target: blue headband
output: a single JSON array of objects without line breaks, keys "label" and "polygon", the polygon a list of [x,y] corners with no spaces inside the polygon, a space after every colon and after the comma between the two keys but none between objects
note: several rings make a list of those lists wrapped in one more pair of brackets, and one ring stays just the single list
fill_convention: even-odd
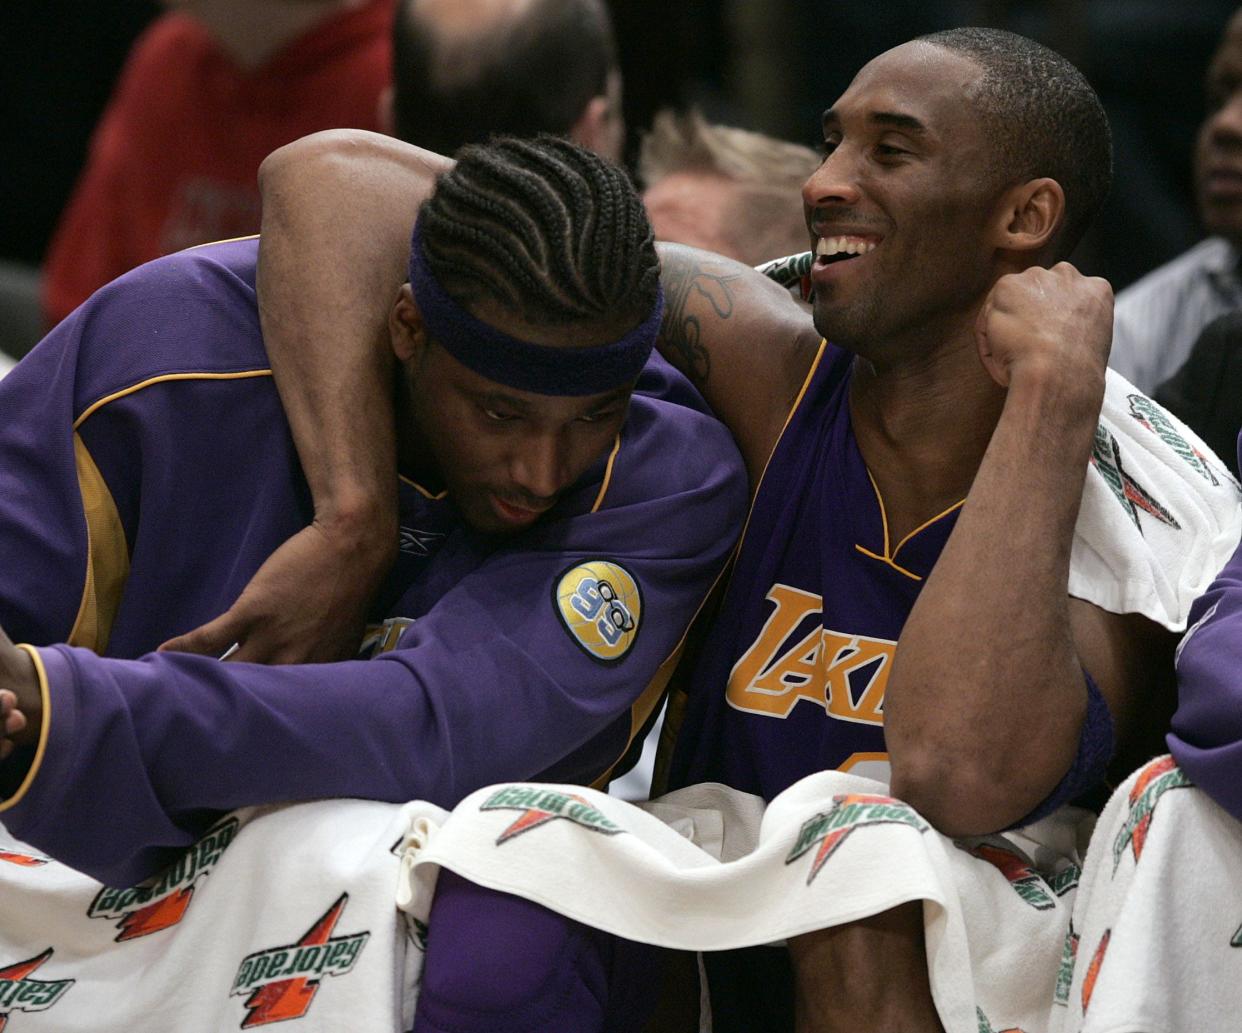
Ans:
[{"label": "blue headband", "polygon": [[458,361],[481,376],[519,390],[554,396],[581,396],[602,393],[628,385],[637,377],[648,360],[660,328],[663,309],[663,294],[661,289],[647,318],[621,338],[602,345],[576,348],[547,346],[515,338],[477,319],[447,294],[429,268],[423,244],[420,217],[413,230],[409,263],[409,282],[429,336],[446,349]]}]

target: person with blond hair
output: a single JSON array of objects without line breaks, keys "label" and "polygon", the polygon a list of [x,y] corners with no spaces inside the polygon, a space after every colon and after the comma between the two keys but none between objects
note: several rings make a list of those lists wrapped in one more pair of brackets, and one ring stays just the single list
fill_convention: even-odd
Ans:
[{"label": "person with blond hair", "polygon": [[800,196],[801,186],[820,161],[818,155],[810,148],[743,129],[710,123],[697,111],[680,114],[667,109],[656,115],[651,131],[643,138],[638,170],[645,189],[643,196],[657,239],[700,247],[753,265],[805,249],[806,231]]}]

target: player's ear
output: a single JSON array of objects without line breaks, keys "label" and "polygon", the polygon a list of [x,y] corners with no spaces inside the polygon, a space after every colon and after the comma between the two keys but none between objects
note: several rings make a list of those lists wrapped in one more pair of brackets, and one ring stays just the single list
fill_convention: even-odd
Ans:
[{"label": "player's ear", "polygon": [[1063,188],[1055,179],[1043,177],[1018,184],[1006,191],[998,208],[994,227],[998,247],[1004,250],[1033,254],[1044,250],[1051,244],[1063,222],[1065,213],[1065,197]]},{"label": "player's ear", "polygon": [[420,357],[427,345],[427,333],[421,312],[413,295],[409,284],[405,283],[401,286],[389,313],[388,325],[392,347],[396,358],[403,362]]}]

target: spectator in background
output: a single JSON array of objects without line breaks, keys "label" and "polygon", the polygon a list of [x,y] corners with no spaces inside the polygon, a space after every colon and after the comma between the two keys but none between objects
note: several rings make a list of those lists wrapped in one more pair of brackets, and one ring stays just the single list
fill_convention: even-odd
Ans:
[{"label": "spectator in background", "polygon": [[380,128],[380,99],[390,79],[392,0],[163,0],[171,11],[153,23],[135,44],[118,85],[93,137],[89,160],[49,246],[44,269],[43,302],[48,324],[55,324],[102,285],[143,262],[190,245],[252,233],[259,225],[258,165],[270,151],[310,132],[333,127]]},{"label": "spectator in background", "polygon": [[395,19],[393,41],[395,93],[390,132],[402,140],[448,156],[465,143],[482,142],[495,132],[527,137],[543,131],[563,136],[613,161],[621,159],[625,126],[621,110],[621,80],[612,25],[603,0],[406,0]]},{"label": "spectator in background", "polygon": [[1239,476],[1237,441],[1242,425],[1242,311],[1235,311],[1218,317],[1206,326],[1193,346],[1190,356],[1178,372],[1158,389],[1155,398],[1194,430],[1235,476]]},{"label": "spectator in background", "polygon": [[1182,367],[1204,327],[1218,316],[1242,307],[1242,280],[1238,273],[1242,231],[1242,13],[1241,9],[1231,18],[1208,70],[1206,85],[1209,113],[1200,129],[1195,154],[1195,174],[1198,208],[1209,237],[1169,263],[1158,268],[1117,296],[1110,365],[1150,395]]},{"label": "spectator in background", "polygon": [[807,230],[801,202],[801,187],[821,160],[813,149],[741,129],[710,124],[696,111],[681,115],[665,110],[655,117],[652,129],[643,139],[638,171],[645,188],[643,198],[658,239],[697,246],[753,265],[807,249]]}]

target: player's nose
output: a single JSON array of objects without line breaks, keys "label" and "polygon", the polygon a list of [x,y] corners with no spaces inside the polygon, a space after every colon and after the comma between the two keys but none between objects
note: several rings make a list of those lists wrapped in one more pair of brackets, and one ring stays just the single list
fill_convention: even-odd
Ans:
[{"label": "player's nose", "polygon": [[860,194],[856,162],[851,150],[843,146],[839,146],[828,155],[803,185],[802,196],[808,212],[816,208],[838,204],[852,205],[858,202]]},{"label": "player's nose", "polygon": [[533,508],[545,507],[566,487],[569,477],[569,465],[565,446],[559,434],[550,432],[533,435],[526,439],[514,453],[510,465],[510,476],[515,486],[528,496]]}]

